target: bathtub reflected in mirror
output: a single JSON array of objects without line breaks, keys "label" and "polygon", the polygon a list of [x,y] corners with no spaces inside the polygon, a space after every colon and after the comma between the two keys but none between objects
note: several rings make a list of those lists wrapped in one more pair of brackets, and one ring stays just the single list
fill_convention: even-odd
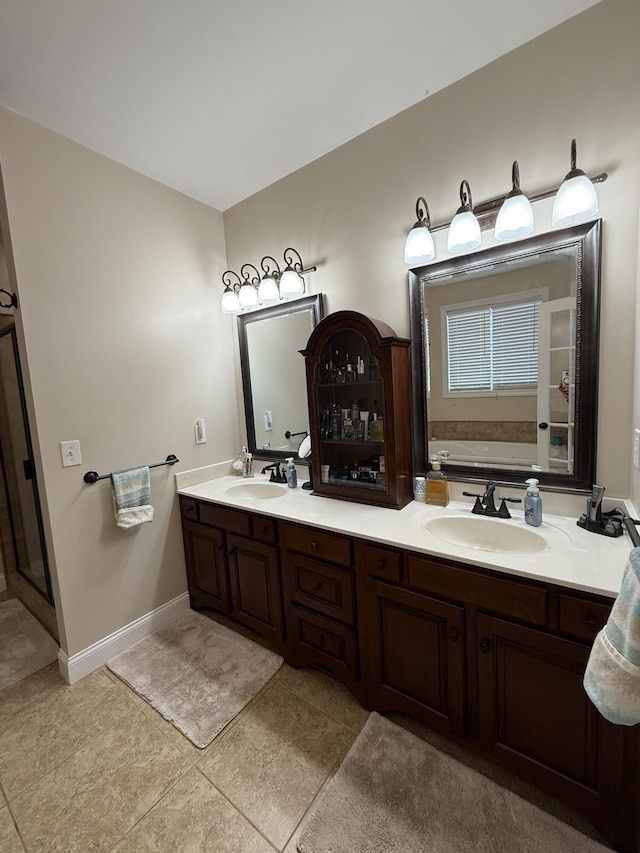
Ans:
[{"label": "bathtub reflected in mirror", "polygon": [[413,433],[415,473],[426,472],[432,455],[441,454],[452,479],[522,483],[528,476],[540,476],[546,487],[589,492],[595,476],[601,224],[597,221],[416,269],[410,272],[413,377]]}]

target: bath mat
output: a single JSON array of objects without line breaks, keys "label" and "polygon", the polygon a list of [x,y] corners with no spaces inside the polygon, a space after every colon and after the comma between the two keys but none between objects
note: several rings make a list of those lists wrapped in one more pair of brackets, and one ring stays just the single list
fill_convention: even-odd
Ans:
[{"label": "bath mat", "polygon": [[56,660],[59,648],[57,643],[18,599],[11,599],[0,604],[0,689],[5,688],[44,667]]},{"label": "bath mat", "polygon": [[411,733],[373,712],[334,777],[320,794],[304,821],[297,845],[300,853],[413,853],[535,853],[557,851],[564,853],[606,853],[606,848],[511,792],[438,750]]},{"label": "bath mat", "polygon": [[283,658],[220,624],[194,611],[188,611],[163,628],[151,634],[107,662],[108,668],[120,677],[198,747],[205,748],[274,675],[283,663]]}]

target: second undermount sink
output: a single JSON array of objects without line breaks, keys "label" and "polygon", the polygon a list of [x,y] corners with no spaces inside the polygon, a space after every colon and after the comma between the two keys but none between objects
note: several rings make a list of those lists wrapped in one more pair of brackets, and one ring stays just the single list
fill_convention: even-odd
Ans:
[{"label": "second undermount sink", "polygon": [[[424,531],[448,543],[480,550],[503,553],[534,554],[545,550],[550,546],[546,537],[533,530],[519,526],[513,521],[473,516],[440,516],[431,519],[424,524]],[[554,529],[555,538],[563,532]]]},{"label": "second undermount sink", "polygon": [[260,500],[277,498],[285,495],[287,491],[287,487],[275,483],[259,481],[245,482],[232,486],[226,490],[226,493],[233,498],[248,499],[256,499]]}]

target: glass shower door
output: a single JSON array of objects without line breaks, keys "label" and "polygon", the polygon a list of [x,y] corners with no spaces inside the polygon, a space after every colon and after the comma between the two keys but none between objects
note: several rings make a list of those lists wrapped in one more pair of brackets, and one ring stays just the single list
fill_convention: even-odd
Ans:
[{"label": "glass shower door", "polygon": [[[0,462],[4,493],[0,497],[0,512],[3,517],[0,527],[5,560],[9,561],[13,556],[16,570],[49,601],[53,603],[44,539],[34,463],[15,330],[13,325],[0,330]],[[10,530],[10,537],[5,534]]]}]

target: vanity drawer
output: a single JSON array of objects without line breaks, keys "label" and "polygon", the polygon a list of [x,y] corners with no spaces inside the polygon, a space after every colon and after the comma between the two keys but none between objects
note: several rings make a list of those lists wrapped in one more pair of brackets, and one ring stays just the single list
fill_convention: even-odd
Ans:
[{"label": "vanity drawer", "polygon": [[193,499],[180,496],[180,509],[182,518],[196,521],[198,518],[198,502]]},{"label": "vanity drawer", "polygon": [[294,604],[288,609],[289,635],[295,649],[294,656],[300,664],[316,664],[327,669],[343,679],[355,679],[358,674],[358,661],[356,633],[354,629],[334,622],[317,614],[308,611]]},{"label": "vanity drawer", "polygon": [[524,621],[532,624],[544,626],[547,620],[547,604],[548,594],[546,588],[523,582],[514,582],[453,566],[434,560],[429,560],[410,556],[407,562],[407,582],[409,586],[421,591],[464,602],[493,613]]},{"label": "vanity drawer", "polygon": [[558,628],[562,633],[566,633],[589,642],[593,641],[599,630],[606,624],[611,608],[608,604],[588,600],[567,594],[558,593]]},{"label": "vanity drawer", "polygon": [[401,553],[381,547],[366,545],[364,549],[364,557],[367,574],[370,576],[379,578],[398,583],[401,581]]},{"label": "vanity drawer", "polygon": [[332,566],[289,552],[286,559],[285,588],[287,600],[297,602],[313,610],[324,614],[351,625],[355,624],[355,608],[354,577],[351,571]]},{"label": "vanity drawer", "polygon": [[313,529],[295,526],[286,524],[284,530],[285,542],[288,549],[317,558],[329,561],[344,566],[350,567],[353,562],[353,545],[350,539],[345,538]]},{"label": "vanity drawer", "polygon": [[257,515],[253,515],[252,520],[253,538],[263,542],[272,544],[276,542],[277,538],[277,526],[274,519],[265,516]]},{"label": "vanity drawer", "polygon": [[240,534],[241,535],[250,536],[251,532],[250,527],[250,518],[249,514],[206,502],[199,502],[199,518],[200,522],[221,528],[228,532]]}]

